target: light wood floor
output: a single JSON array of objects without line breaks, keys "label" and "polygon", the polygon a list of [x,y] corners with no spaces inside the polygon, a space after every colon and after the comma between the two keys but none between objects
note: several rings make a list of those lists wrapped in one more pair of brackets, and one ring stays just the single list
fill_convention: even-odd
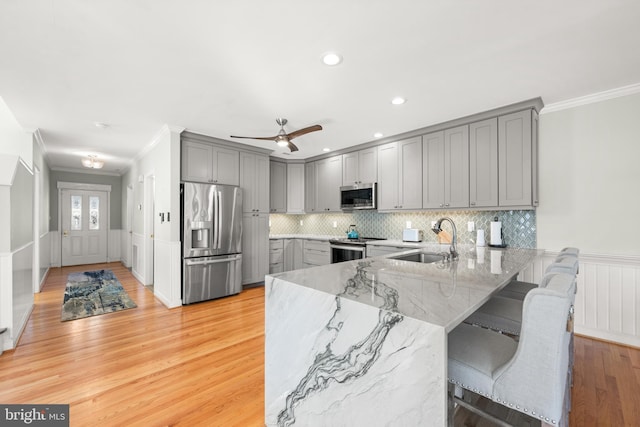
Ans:
[{"label": "light wood floor", "polygon": [[[69,403],[71,426],[161,426],[165,425],[204,426],[263,426],[264,397],[264,288],[247,289],[237,296],[168,310],[119,263],[51,269],[42,292],[35,296],[35,308],[17,349],[0,355],[0,403]],[[640,426],[640,350],[577,337],[571,427],[596,426]],[[60,322],[62,299],[68,272],[111,268],[139,308],[67,322]],[[489,425],[471,416],[460,425],[473,426]]]}]

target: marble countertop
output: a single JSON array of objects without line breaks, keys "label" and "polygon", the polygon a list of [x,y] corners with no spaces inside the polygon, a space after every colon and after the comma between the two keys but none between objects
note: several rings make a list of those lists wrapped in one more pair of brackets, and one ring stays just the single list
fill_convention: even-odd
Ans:
[{"label": "marble countertop", "polygon": [[270,234],[269,237],[270,240],[279,239],[288,239],[293,238],[315,240],[328,241],[331,239],[346,237],[342,234],[338,235],[329,235],[307,234]]},{"label": "marble countertop", "polygon": [[442,245],[423,243],[420,249],[412,249],[395,254],[275,274],[270,276],[295,284],[356,301],[374,307],[384,307],[390,295],[395,302],[391,310],[412,318],[444,327],[448,332],[488,300],[497,289],[504,287],[513,277],[543,254],[544,250],[511,248],[505,249],[479,248],[469,245],[458,245],[459,259],[450,263],[438,262],[428,264],[392,259],[400,254],[411,254],[423,251],[442,252]]}]

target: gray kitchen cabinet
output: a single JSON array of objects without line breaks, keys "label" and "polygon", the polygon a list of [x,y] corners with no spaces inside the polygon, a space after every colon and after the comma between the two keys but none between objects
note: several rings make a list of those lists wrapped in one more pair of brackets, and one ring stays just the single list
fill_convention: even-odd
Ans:
[{"label": "gray kitchen cabinet", "polygon": [[469,207],[469,154],[468,125],[429,134],[423,136],[422,158],[423,170],[423,209],[444,209]]},{"label": "gray kitchen cabinet", "polygon": [[271,161],[270,164],[270,213],[286,213],[287,207],[287,165],[286,163]]},{"label": "gray kitchen cabinet", "polygon": [[364,183],[373,183],[377,182],[377,154],[378,152],[376,147],[370,148],[351,153],[343,154],[343,175],[342,179],[343,185],[354,185]]},{"label": "gray kitchen cabinet", "polygon": [[422,208],[422,138],[419,136],[378,146],[378,210],[399,210],[418,209]]},{"label": "gray kitchen cabinet", "polygon": [[341,212],[340,205],[340,193],[339,189],[342,185],[342,156],[335,156],[320,160],[315,162],[315,173],[316,209],[317,212]]},{"label": "gray kitchen cabinet", "polygon": [[269,274],[280,273],[284,271],[284,239],[270,239],[269,242]]},{"label": "gray kitchen cabinet", "polygon": [[240,186],[243,191],[243,212],[248,213],[269,213],[269,208],[270,202],[269,198],[270,188],[269,181],[270,177],[269,168],[270,162],[267,155],[256,154],[240,152]]},{"label": "gray kitchen cabinet", "polygon": [[245,284],[255,283],[264,281],[264,277],[269,271],[269,215],[265,213],[257,213],[243,213],[243,220],[242,247],[242,283]]},{"label": "gray kitchen cabinet", "polygon": [[531,110],[526,110],[498,117],[498,181],[499,207],[537,206],[537,140],[537,126],[532,126],[532,122],[537,119],[537,114]]},{"label": "gray kitchen cabinet", "polygon": [[493,207],[498,206],[498,118],[493,118],[469,124],[469,206],[473,208],[480,207]]},{"label": "gray kitchen cabinet", "polygon": [[284,239],[284,271],[290,271],[299,269],[303,268],[303,243],[301,239],[294,238],[292,239]]},{"label": "gray kitchen cabinet", "polygon": [[182,181],[188,181],[205,182],[212,183],[234,185],[239,185],[239,151],[226,148],[210,144],[191,141],[183,141],[182,146]]},{"label": "gray kitchen cabinet", "polygon": [[287,213],[294,214],[300,214],[305,212],[305,167],[304,163],[287,163],[287,171],[286,188],[287,186],[286,197]]},{"label": "gray kitchen cabinet", "polygon": [[305,192],[304,198],[305,212],[308,213],[312,213],[317,212],[316,195],[316,166],[315,162],[310,162],[304,164],[305,174],[305,186],[304,184]]},{"label": "gray kitchen cabinet", "polygon": [[321,241],[309,239],[304,239],[302,243],[303,245],[303,268],[313,267],[316,266],[330,264],[331,262],[330,249],[330,245],[328,241]]}]

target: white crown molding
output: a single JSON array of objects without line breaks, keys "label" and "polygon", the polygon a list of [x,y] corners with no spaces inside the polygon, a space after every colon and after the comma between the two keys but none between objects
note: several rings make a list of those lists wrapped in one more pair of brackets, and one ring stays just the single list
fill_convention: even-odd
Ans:
[{"label": "white crown molding", "polygon": [[[121,174],[116,172],[112,172],[102,171],[95,169],[91,169],[83,168],[85,169],[76,168],[72,168],[57,167],[53,168],[50,168],[51,171],[66,172],[82,174],[89,175],[102,175],[119,177]],[[91,171],[90,173],[87,171]]]},{"label": "white crown molding", "polygon": [[544,107],[540,112],[541,115],[544,114],[558,111],[599,102],[607,100],[640,93],[640,83],[626,86],[575,98],[546,105]]},{"label": "white crown molding", "polygon": [[163,135],[173,132],[179,134],[187,128],[165,124],[154,136],[149,144],[148,144],[134,157],[133,162],[139,161],[141,159],[153,149],[158,143]]},{"label": "white crown molding", "polygon": [[91,184],[81,183],[69,182],[57,181],[57,188],[60,189],[84,190],[93,191],[100,191],[111,192],[113,186],[104,184]]}]

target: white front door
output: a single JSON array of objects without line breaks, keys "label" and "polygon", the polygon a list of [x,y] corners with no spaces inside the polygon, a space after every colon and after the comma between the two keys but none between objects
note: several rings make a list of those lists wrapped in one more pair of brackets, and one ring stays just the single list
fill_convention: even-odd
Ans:
[{"label": "white front door", "polygon": [[107,192],[85,190],[63,189],[61,193],[61,199],[62,207],[61,211],[62,241],[62,266],[98,263],[107,262],[107,242],[108,236],[107,223]]}]

